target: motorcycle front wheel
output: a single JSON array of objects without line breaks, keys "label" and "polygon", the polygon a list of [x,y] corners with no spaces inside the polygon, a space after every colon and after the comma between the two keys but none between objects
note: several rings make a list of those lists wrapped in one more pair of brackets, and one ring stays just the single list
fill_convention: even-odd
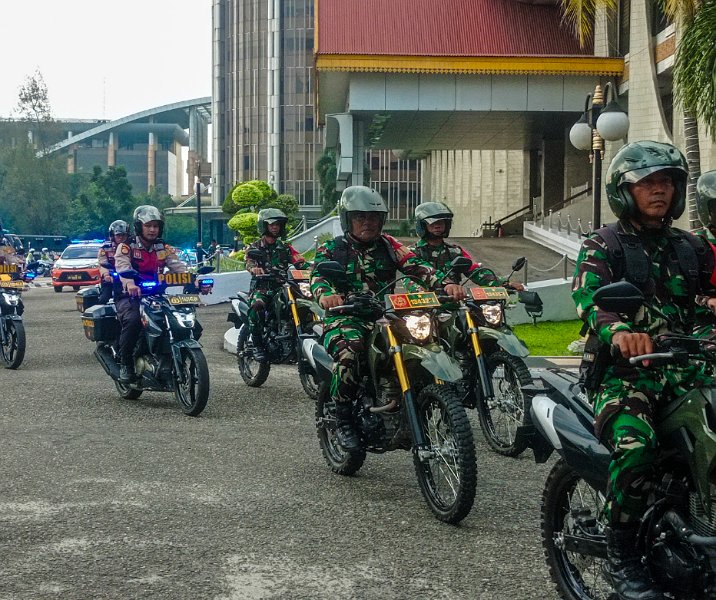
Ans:
[{"label": "motorcycle front wheel", "polygon": [[319,385],[316,403],[316,425],[319,442],[324,459],[333,472],[345,476],[350,476],[356,473],[362,466],[366,457],[365,449],[353,452],[346,452],[336,439],[336,427],[335,402],[331,399],[328,382]]},{"label": "motorcycle front wheel", "polygon": [[4,330],[4,341],[0,343],[0,355],[7,369],[17,369],[23,361],[26,347],[26,339],[24,325],[21,321],[17,321],[9,319],[2,319],[1,325]]},{"label": "motorcycle front wheel", "polygon": [[175,373],[175,386],[174,395],[182,410],[187,416],[198,416],[206,406],[209,394],[209,371],[205,356],[200,348],[181,348],[181,359],[182,377]]},{"label": "motorcycle front wheel", "polygon": [[521,454],[527,447],[527,442],[516,442],[516,428],[523,424],[525,416],[525,408],[524,397],[521,388],[531,382],[530,372],[523,360],[504,351],[499,351],[487,356],[487,369],[493,383],[494,398],[486,398],[480,395],[476,406],[481,427],[487,442],[494,451],[504,456],[515,457]]},{"label": "motorcycle front wheel", "polygon": [[299,358],[297,366],[300,380],[305,393],[310,399],[315,400],[317,399],[319,386],[315,373],[312,368]]},{"label": "motorcycle front wheel", "polygon": [[271,365],[269,361],[258,362],[253,359],[253,342],[246,325],[242,325],[237,343],[237,360],[239,372],[242,379],[249,387],[260,387],[267,379],[269,375]]},{"label": "motorcycle front wheel", "polygon": [[136,389],[124,384],[117,380],[114,381],[117,390],[121,398],[129,400],[134,400],[139,398],[142,394],[143,390]]},{"label": "motorcycle front wheel", "polygon": [[600,521],[604,500],[603,496],[585,482],[574,469],[563,460],[559,460],[552,469],[546,482],[542,500],[541,513],[542,544],[550,575],[561,598],[568,600],[610,600],[615,597],[614,591],[602,574],[603,557],[584,555],[565,548],[565,538],[574,539],[584,538],[604,540],[604,525]]},{"label": "motorcycle front wheel", "polygon": [[433,384],[427,386],[420,391],[416,401],[419,421],[427,444],[424,457],[414,452],[414,463],[421,491],[430,509],[439,520],[447,523],[456,524],[466,517],[472,507],[476,493],[477,473],[476,456],[472,430],[465,409],[455,391],[450,386]]}]

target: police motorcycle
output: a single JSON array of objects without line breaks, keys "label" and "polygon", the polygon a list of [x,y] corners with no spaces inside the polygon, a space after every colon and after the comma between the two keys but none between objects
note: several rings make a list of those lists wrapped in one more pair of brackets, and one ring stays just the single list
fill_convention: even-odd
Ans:
[{"label": "police motorcycle", "polygon": [[[616,595],[602,574],[601,566],[607,559],[604,510],[610,453],[593,434],[593,410],[576,375],[559,369],[544,369],[534,384],[525,388],[530,415],[531,445],[537,463],[545,463],[556,450],[559,456],[546,481],[542,497],[541,512],[542,545],[551,577],[562,599],[612,600]],[[686,600],[716,598],[716,392],[715,388],[694,389],[660,407],[654,422],[660,447],[655,466],[654,489],[639,528],[638,551],[651,576],[670,598]],[[629,358],[632,365],[688,364],[698,360],[716,365],[716,342],[687,335],[665,334],[654,339],[655,353]],[[646,302],[638,289],[625,281],[603,286],[594,294],[594,301],[602,310],[633,315]]]},{"label": "police motorcycle", "polygon": [[25,308],[21,298],[21,293],[24,288],[25,282],[34,279],[34,274],[30,272],[22,273],[18,265],[10,265],[2,264],[0,268],[0,357],[7,369],[17,369],[23,361],[26,349],[26,336],[22,316]]},{"label": "police motorcycle", "polygon": [[298,334],[311,331],[306,327],[315,320],[311,315],[312,298],[308,284],[308,272],[289,269],[285,271],[265,265],[265,254],[257,249],[249,249],[246,256],[257,262],[265,270],[264,274],[254,276],[254,284],[258,290],[275,289],[278,284],[282,287],[276,291],[270,304],[266,306],[263,321],[262,340],[266,355],[266,360],[259,362],[254,359],[254,341],[251,334],[248,315],[249,309],[249,294],[238,292],[237,297],[232,299],[232,310],[227,317],[227,321],[232,322],[239,331],[237,343],[237,362],[240,375],[245,383],[251,387],[259,387],[267,380],[272,364],[294,363],[298,360],[297,346]]},{"label": "police motorcycle", "polygon": [[[526,260],[522,257],[513,262],[511,274],[502,280],[503,286],[470,287],[467,291],[470,297],[459,305],[458,309],[449,313],[441,312],[438,317],[441,324],[440,333],[445,346],[460,365],[464,377],[457,385],[465,407],[476,409],[481,427],[488,443],[495,452],[505,456],[516,457],[528,447],[528,440],[516,435],[525,419],[524,399],[521,388],[531,382],[531,375],[523,359],[530,354],[525,344],[516,336],[506,320],[510,292],[504,285],[513,274],[524,267]],[[524,304],[528,313],[534,317],[541,315],[542,303],[537,292],[520,291],[518,295],[518,302]],[[480,267],[479,271],[495,274],[489,269]],[[461,261],[459,256],[451,264]]]},{"label": "police motorcycle", "polygon": [[[113,303],[93,305],[82,313],[82,321],[86,337],[97,344],[93,354],[113,381],[121,398],[135,400],[145,391],[172,392],[182,411],[189,416],[198,416],[206,408],[209,392],[209,373],[207,363],[196,333],[200,329],[196,317],[196,306],[201,303],[199,293],[210,293],[215,281],[209,277],[199,277],[193,273],[161,273],[156,280],[144,280],[135,270],[118,274],[122,277],[134,279],[142,294],[139,299],[142,330],[134,354],[137,380],[131,384],[119,381],[120,366],[119,339],[121,328]],[[184,286],[183,294],[167,294],[167,287]],[[199,276],[211,272],[213,267],[199,268]]]},{"label": "police motorcycle", "polygon": [[[366,292],[347,294],[343,305],[329,309],[328,313],[360,316],[376,322],[368,337],[366,349],[359,363],[359,392],[353,405],[353,417],[363,445],[359,451],[346,452],[336,439],[337,424],[334,403],[330,394],[333,361],[321,344],[313,344],[310,351],[320,385],[316,405],[316,428],[322,455],[334,473],[349,476],[355,474],[364,463],[367,452],[380,453],[396,450],[411,450],[420,490],[430,510],[441,521],[454,524],[466,517],[474,502],[477,474],[476,457],[472,431],[465,411],[453,384],[462,377],[459,366],[438,344],[435,319],[430,311],[441,303],[435,292],[382,295],[391,284],[378,293]],[[345,271],[339,262],[325,261],[314,267],[340,291],[344,289]]]}]

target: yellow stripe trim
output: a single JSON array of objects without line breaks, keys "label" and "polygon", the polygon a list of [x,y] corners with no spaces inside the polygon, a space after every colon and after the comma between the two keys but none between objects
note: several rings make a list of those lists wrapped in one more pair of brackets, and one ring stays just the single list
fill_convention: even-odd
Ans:
[{"label": "yellow stripe trim", "polygon": [[376,72],[491,74],[535,74],[558,75],[603,75],[620,76],[624,70],[624,60],[620,58],[596,57],[591,56],[579,57],[466,57],[444,56],[437,57],[386,55],[316,55],[316,66],[319,71],[353,71]]}]

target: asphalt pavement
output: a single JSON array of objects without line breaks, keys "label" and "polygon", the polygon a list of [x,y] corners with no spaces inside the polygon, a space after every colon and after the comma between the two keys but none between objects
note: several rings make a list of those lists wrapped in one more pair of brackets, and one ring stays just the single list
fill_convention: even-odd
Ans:
[{"label": "asphalt pavement", "polygon": [[205,330],[202,340],[211,371],[211,395],[206,411],[198,418],[185,417],[168,394],[146,393],[137,401],[120,400],[112,383],[92,355],[93,344],[85,339],[71,290],[56,295],[51,288],[33,288],[24,295],[28,349],[25,362],[17,372],[0,369],[1,426],[0,477],[0,600],[131,598],[246,600],[265,599],[508,599],[523,600],[556,598],[545,565],[540,544],[539,509],[542,488],[552,462],[536,466],[529,450],[517,459],[502,458],[490,452],[482,437],[475,415],[471,415],[477,444],[479,477],[475,507],[459,527],[442,524],[431,515],[421,496],[408,451],[369,456],[357,477],[332,475],[321,455],[315,432],[313,404],[303,393],[293,366],[276,366],[261,389],[248,389],[239,378],[234,357],[222,349],[228,305],[202,307],[198,313]]}]

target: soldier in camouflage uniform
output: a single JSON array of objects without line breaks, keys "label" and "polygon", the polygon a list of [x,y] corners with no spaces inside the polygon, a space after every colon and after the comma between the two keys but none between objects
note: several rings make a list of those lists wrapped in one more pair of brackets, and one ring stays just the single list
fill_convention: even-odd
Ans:
[{"label": "soldier in camouflage uniform", "polygon": [[[697,181],[696,192],[696,198],[698,213],[703,227],[694,231],[698,235],[702,235],[711,245],[716,245],[716,169],[702,174]],[[709,314],[698,319],[694,333],[700,337],[709,336],[716,337],[716,328],[712,316],[716,311],[716,298],[707,296],[697,296],[697,304],[710,310]]]},{"label": "soldier in camouflage uniform", "polygon": [[[606,189],[610,207],[617,217],[620,235],[634,236],[650,259],[649,278],[642,291],[663,313],[674,316],[672,325],[644,306],[631,322],[618,313],[605,313],[594,305],[593,294],[600,287],[613,282],[613,274],[618,268],[602,233],[606,227],[591,234],[583,244],[577,260],[572,294],[579,315],[604,344],[617,346],[625,359],[653,351],[652,336],[665,332],[690,333],[694,297],[688,293],[687,279],[675,257],[673,238],[692,235],[671,227],[671,221],[684,212],[687,174],[686,162],[679,150],[668,144],[645,141],[626,145],[615,156],[608,170]],[[638,524],[646,508],[657,444],[653,421],[657,405],[696,386],[709,385],[711,380],[698,363],[685,368],[672,365],[648,368],[626,366],[609,360],[599,385],[594,385],[590,395],[595,411],[595,434],[612,450],[606,506],[608,557],[605,573],[621,599],[653,599],[664,597],[640,562],[635,547]],[[708,290],[713,261],[710,248],[695,254],[699,263],[699,286]],[[704,245],[700,238],[694,238],[694,248]]]},{"label": "soldier in camouflage uniform", "polygon": [[[387,209],[380,194],[365,186],[351,186],[344,190],[338,205],[341,226],[345,235],[328,241],[317,250],[314,267],[324,261],[337,261],[345,267],[348,278],[346,286],[348,293],[366,291],[377,292],[388,284],[387,293],[391,293],[397,270],[421,280],[429,289],[441,284],[435,270],[394,238],[381,232],[387,215]],[[351,415],[351,405],[359,390],[356,369],[358,358],[365,348],[365,338],[374,322],[351,315],[331,315],[328,311],[324,321],[324,346],[335,362],[330,392],[336,404],[337,440],[347,451],[359,449],[360,443]],[[326,310],[344,303],[344,299],[333,283],[322,277],[314,269],[311,279],[311,291],[321,306]],[[460,285],[447,284],[444,291],[458,301],[466,296]]]},{"label": "soldier in camouflage uniform", "polygon": [[267,359],[261,333],[263,328],[265,309],[271,306],[275,294],[280,290],[281,284],[277,282],[271,284],[261,289],[257,289],[255,276],[264,274],[264,267],[273,267],[285,273],[291,264],[300,269],[305,267],[307,263],[301,254],[296,251],[291,244],[282,241],[288,219],[280,209],[262,209],[258,214],[257,228],[262,237],[246,249],[259,249],[264,255],[264,262],[260,264],[254,260],[247,258],[246,263],[246,268],[253,276],[251,284],[252,292],[249,299],[250,308],[248,314],[249,323],[254,347],[254,359],[259,362],[263,362]]},{"label": "soldier in camouflage uniform", "polygon": [[[457,244],[448,243],[445,239],[449,236],[453,217],[452,211],[444,204],[440,202],[426,202],[417,206],[415,212],[415,226],[416,232],[420,238],[416,245],[409,247],[418,257],[430,263],[438,272],[443,273],[449,269],[451,261],[457,257],[461,256],[470,260],[472,264],[466,273],[466,277],[480,286],[498,286],[502,284],[491,271],[480,271],[481,264],[474,262],[469,253]],[[443,279],[443,283],[451,283],[460,284],[462,279],[461,274],[451,273]],[[416,283],[406,279],[404,283],[405,287],[411,291],[419,291]],[[523,290],[525,286],[516,282],[511,282],[505,287],[510,287],[516,290]]]}]

